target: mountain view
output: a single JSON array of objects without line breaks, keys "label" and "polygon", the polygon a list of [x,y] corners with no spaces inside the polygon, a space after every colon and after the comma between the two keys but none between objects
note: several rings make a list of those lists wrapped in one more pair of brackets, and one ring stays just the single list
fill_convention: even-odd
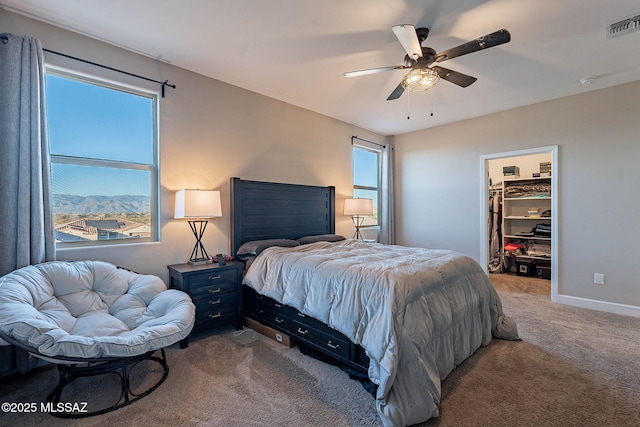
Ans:
[{"label": "mountain view", "polygon": [[110,196],[102,196],[98,195],[92,196],[82,196],[58,194],[53,194],[54,213],[57,215],[64,214],[77,214],[75,215],[98,214],[150,213],[150,198],[147,196],[134,196],[130,195]]},{"label": "mountain view", "polygon": [[96,240],[133,239],[151,237],[151,219],[150,198],[146,196],[133,196],[129,195],[111,196],[82,196],[53,194],[55,237],[57,242],[69,243]]}]

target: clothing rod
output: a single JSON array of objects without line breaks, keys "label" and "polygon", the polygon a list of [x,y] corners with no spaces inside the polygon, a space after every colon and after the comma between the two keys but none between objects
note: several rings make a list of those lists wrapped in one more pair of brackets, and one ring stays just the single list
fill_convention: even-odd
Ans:
[{"label": "clothing rod", "polygon": [[167,79],[163,82],[135,74],[122,70],[111,67],[93,62],[69,55],[55,51],[49,49],[43,48],[43,51],[61,56],[78,61],[110,70],[148,81],[162,85],[161,86],[161,96],[165,98],[165,85],[175,89],[176,85],[169,84]]},{"label": "clothing rod", "polygon": [[386,148],[386,145],[381,144],[371,141],[361,138],[356,135],[351,136],[352,143],[353,145],[353,140],[356,139],[366,142],[371,144],[376,145],[383,148]]}]

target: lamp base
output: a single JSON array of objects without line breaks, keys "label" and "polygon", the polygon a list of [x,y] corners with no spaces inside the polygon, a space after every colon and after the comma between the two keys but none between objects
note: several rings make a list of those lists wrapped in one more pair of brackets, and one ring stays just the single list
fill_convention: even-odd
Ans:
[{"label": "lamp base", "polygon": [[196,238],[196,243],[192,251],[191,256],[188,262],[191,265],[201,265],[213,262],[209,257],[201,241],[203,235],[207,225],[208,221],[199,220],[195,221],[189,221],[189,225],[193,233]]},{"label": "lamp base", "polygon": [[364,221],[364,217],[359,215],[356,215],[351,217],[355,228],[355,232],[352,238],[355,239],[361,240],[364,238],[363,237],[360,230],[362,225]]},{"label": "lamp base", "polygon": [[212,263],[212,260],[210,259],[190,259],[187,263],[194,266],[207,264]]}]

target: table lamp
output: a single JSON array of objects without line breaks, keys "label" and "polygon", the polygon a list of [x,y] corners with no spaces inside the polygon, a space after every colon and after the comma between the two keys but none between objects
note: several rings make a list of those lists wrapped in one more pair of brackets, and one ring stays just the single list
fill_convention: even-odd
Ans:
[{"label": "table lamp", "polygon": [[355,228],[354,239],[362,239],[360,229],[364,220],[364,216],[369,216],[373,215],[373,206],[372,199],[362,198],[349,198],[345,199],[344,208],[344,215],[352,216],[352,220]]},{"label": "table lamp", "polygon": [[196,243],[193,249],[188,263],[194,266],[211,262],[207,253],[201,241],[208,222],[206,218],[222,217],[220,196],[220,192],[214,190],[184,189],[175,192],[175,206],[174,219],[188,219],[190,227],[196,239]]}]

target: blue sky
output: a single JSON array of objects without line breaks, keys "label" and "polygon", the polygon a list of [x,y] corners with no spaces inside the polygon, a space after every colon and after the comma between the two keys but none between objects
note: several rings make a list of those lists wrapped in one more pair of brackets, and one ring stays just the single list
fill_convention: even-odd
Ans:
[{"label": "blue sky", "polygon": [[[153,164],[153,111],[154,105],[152,99],[91,84],[52,74],[47,74],[46,89],[47,111],[47,121],[51,154],[141,163]],[[149,171],[89,167],[64,164],[54,164],[52,168],[54,193],[81,195],[141,195],[150,196]]]},{"label": "blue sky", "polygon": [[[153,99],[91,84],[49,73],[46,82],[47,121],[51,154],[141,163],[153,164]],[[52,167],[54,194],[93,195],[139,195],[150,196],[150,175],[148,171],[94,167],[55,163]],[[358,148],[354,153],[354,184],[377,187],[377,153]],[[371,196],[366,192],[360,196]]]},{"label": "blue sky", "polygon": [[371,187],[378,187],[378,153],[363,149],[353,149],[354,161],[354,185],[357,185]]}]

